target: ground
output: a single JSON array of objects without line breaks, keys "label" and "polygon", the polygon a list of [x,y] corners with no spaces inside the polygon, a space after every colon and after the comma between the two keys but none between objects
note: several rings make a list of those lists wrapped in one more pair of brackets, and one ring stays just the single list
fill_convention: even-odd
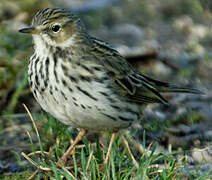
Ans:
[{"label": "ground", "polygon": [[[212,40],[211,22],[212,18],[210,2],[197,0],[117,0],[103,1],[90,0],[50,2],[45,0],[41,2],[37,0],[31,1],[2,0],[0,7],[0,113],[0,177],[6,179],[23,179],[29,177],[37,168],[22,156],[21,152],[27,154],[39,150],[50,151],[52,162],[43,152],[31,158],[37,163],[51,169],[53,173],[38,170],[37,176],[53,176],[57,179],[63,177],[79,178],[85,179],[86,175],[91,178],[114,179],[141,177],[149,179],[192,179],[196,178],[205,179],[212,177],[212,120],[212,83],[212,50],[211,46]],[[27,83],[27,68],[28,60],[33,51],[31,37],[18,33],[18,29],[28,26],[36,10],[51,6],[68,7],[79,14],[88,29],[89,33],[112,44],[126,59],[140,71],[159,80],[167,81],[176,84],[196,88],[204,92],[204,95],[179,94],[166,94],[165,97],[171,102],[169,106],[154,104],[146,106],[143,110],[143,117],[140,122],[136,122],[128,129],[122,133],[128,141],[134,156],[139,165],[139,171],[134,167],[135,165],[125,147],[122,138],[117,138],[108,168],[100,167],[108,141],[107,135],[100,136],[96,144],[96,136],[91,135],[88,137],[89,141],[84,140],[80,147],[84,147],[76,151],[76,156],[71,170],[58,171],[53,164],[56,160],[65,150],[69,144],[69,140],[77,134],[76,130],[65,126],[42,111],[40,107],[32,96]],[[39,134],[39,138],[23,105],[25,103],[33,115]],[[91,146],[88,142],[92,142]]]}]

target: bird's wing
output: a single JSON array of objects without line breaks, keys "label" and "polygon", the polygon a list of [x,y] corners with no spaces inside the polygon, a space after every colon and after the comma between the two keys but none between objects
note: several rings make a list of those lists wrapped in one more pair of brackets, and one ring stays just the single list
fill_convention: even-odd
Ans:
[{"label": "bird's wing", "polygon": [[97,39],[92,39],[94,45],[92,51],[93,53],[104,67],[110,76],[112,80],[116,83],[122,94],[129,98],[130,101],[134,101],[140,103],[152,103],[156,102],[167,103],[167,102],[153,85],[153,84],[149,82],[146,78],[137,72],[135,70],[117,51],[113,49],[106,43]]},{"label": "bird's wing", "polygon": [[94,45],[92,51],[97,58],[104,67],[110,76],[113,81],[117,84],[119,88],[123,93],[120,93],[127,97],[131,101],[142,103],[159,103],[168,104],[167,100],[159,93],[167,92],[171,92],[194,93],[201,93],[199,90],[172,85],[168,83],[152,79],[136,71],[117,51],[113,49],[106,43],[97,39],[93,39],[93,43]]}]

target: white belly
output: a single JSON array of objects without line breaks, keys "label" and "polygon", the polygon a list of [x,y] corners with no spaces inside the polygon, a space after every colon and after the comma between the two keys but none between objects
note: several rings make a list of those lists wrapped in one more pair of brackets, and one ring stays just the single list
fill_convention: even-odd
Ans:
[{"label": "white belly", "polygon": [[[86,97],[82,94],[80,92],[72,93],[71,96],[66,99],[58,92],[52,96],[48,92],[44,92],[43,95],[38,95],[37,100],[44,110],[48,112],[57,119],[64,123],[64,124],[69,125],[76,128],[81,128],[93,131],[112,131],[117,130],[128,127],[132,123],[131,121],[127,122],[122,121],[117,118],[119,113],[112,108],[110,106],[107,101],[104,97],[100,98],[100,95],[97,102],[92,101],[90,98]],[[112,119],[105,115],[105,114],[109,114],[112,118]],[[74,100],[73,101],[73,97],[78,97],[78,99]]]}]

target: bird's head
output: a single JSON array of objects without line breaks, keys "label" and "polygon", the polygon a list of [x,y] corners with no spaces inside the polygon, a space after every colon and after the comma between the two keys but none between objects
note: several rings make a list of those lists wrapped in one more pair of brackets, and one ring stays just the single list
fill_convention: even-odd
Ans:
[{"label": "bird's head", "polygon": [[84,31],[84,27],[78,17],[70,12],[64,9],[56,8],[48,8],[41,10],[34,16],[31,27],[20,29],[19,32],[24,33],[29,33],[33,35],[33,37],[35,45],[38,45],[42,41],[48,46],[58,47],[64,48],[69,47],[75,44],[76,41],[80,41],[80,38],[83,37]]}]

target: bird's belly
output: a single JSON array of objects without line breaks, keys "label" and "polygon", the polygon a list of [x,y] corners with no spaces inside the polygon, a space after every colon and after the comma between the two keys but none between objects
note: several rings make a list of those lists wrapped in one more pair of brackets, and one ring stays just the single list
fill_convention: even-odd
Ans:
[{"label": "bird's belly", "polygon": [[[58,91],[52,95],[47,91],[42,94],[37,94],[36,98],[39,103],[43,109],[59,120],[65,124],[73,127],[78,128],[86,129],[92,131],[115,131],[130,126],[132,122],[138,118],[138,115],[136,107],[132,107],[128,107],[128,111],[131,108],[135,110],[135,113],[127,112],[127,111],[127,107],[123,108],[123,102],[119,102],[118,98],[112,97],[114,101],[113,104],[113,108],[107,98],[102,95],[97,97],[93,99],[86,95],[82,94],[79,92],[73,92],[68,95],[70,96],[64,96],[64,94],[68,94],[66,92],[62,93]],[[126,112],[120,112],[125,110]]]}]

